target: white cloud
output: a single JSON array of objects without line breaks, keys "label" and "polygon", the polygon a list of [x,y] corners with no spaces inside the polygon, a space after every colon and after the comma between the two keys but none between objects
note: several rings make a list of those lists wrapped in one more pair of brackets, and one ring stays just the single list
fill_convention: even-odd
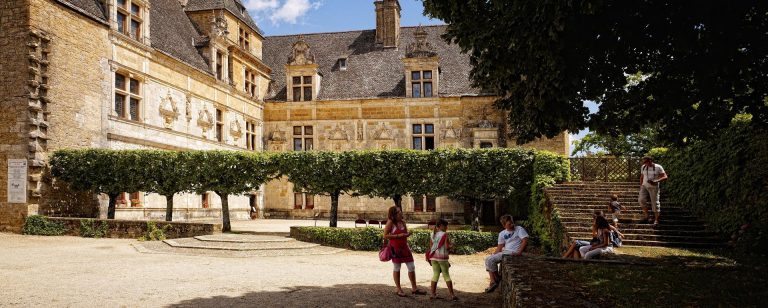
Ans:
[{"label": "white cloud", "polygon": [[271,10],[276,9],[279,5],[278,0],[248,0],[245,4],[246,9],[250,11],[254,11]]},{"label": "white cloud", "polygon": [[247,0],[245,5],[247,9],[259,19],[269,18],[274,24],[285,23],[296,24],[298,20],[309,12],[310,10],[317,9],[322,5],[321,1],[303,0]]}]

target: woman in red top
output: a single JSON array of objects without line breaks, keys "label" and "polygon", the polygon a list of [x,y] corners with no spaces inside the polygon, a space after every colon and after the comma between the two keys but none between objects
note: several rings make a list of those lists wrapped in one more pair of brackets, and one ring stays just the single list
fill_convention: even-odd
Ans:
[{"label": "woman in red top", "polygon": [[388,219],[384,231],[384,237],[389,240],[388,246],[393,248],[393,253],[392,260],[394,267],[393,276],[397,290],[397,295],[402,297],[406,296],[401,287],[400,282],[400,271],[402,263],[405,263],[408,269],[408,276],[411,282],[412,288],[412,294],[417,295],[425,295],[425,291],[418,289],[416,283],[414,259],[410,247],[408,246],[407,239],[410,235],[408,232],[407,225],[403,219],[403,215],[401,209],[393,205],[388,211]]}]

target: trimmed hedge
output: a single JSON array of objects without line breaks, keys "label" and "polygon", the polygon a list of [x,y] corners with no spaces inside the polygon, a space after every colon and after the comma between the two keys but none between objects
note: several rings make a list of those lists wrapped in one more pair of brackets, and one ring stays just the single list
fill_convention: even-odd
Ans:
[{"label": "trimmed hedge", "polygon": [[669,193],[670,198],[704,219],[713,230],[728,238],[741,250],[753,252],[768,253],[768,130],[743,122],[722,131],[712,140],[696,142],[683,149],[671,149],[656,159],[665,169],[670,178],[663,186]]},{"label": "trimmed hedge", "polygon": [[[357,228],[302,227],[292,227],[290,236],[298,240],[316,243],[323,245],[355,250],[374,251],[381,249],[383,230],[375,227]],[[461,231],[453,231],[449,230],[450,238],[453,244],[452,254],[472,254],[496,246],[497,235],[489,232]],[[425,253],[432,232],[428,230],[410,228],[411,235],[407,240],[414,253]]]},{"label": "trimmed hedge", "polygon": [[550,187],[559,182],[569,181],[570,177],[570,162],[566,157],[549,152],[543,151],[538,151],[533,164],[533,182],[530,189],[531,193],[530,202],[530,215],[529,217],[534,240],[545,249],[548,253],[558,253],[563,245],[565,230],[559,218],[559,214],[547,201],[544,191],[545,188]]},{"label": "trimmed hedge", "polygon": [[22,230],[22,233],[28,235],[33,235],[56,236],[66,234],[69,230],[62,224],[57,222],[51,221],[45,216],[39,215],[31,215],[26,218],[25,223]]}]

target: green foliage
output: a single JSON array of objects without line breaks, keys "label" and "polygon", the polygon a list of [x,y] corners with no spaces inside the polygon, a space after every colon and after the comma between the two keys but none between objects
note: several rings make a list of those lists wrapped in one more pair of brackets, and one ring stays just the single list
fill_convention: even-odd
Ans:
[{"label": "green foliage", "polygon": [[361,152],[354,161],[354,169],[364,172],[354,176],[353,185],[357,194],[371,197],[392,198],[399,207],[402,196],[413,195],[429,190],[428,181],[434,169],[430,167],[429,153],[424,151],[406,150],[388,150],[386,151],[379,151]]},{"label": "green foliage", "polygon": [[35,235],[56,236],[64,234],[68,231],[66,227],[62,224],[57,222],[51,221],[45,216],[39,215],[31,215],[26,218],[22,231],[23,234],[31,235]]},{"label": "green foliage", "polygon": [[487,149],[475,150],[463,149],[441,150],[432,151],[429,157],[430,161],[435,162],[436,177],[433,186],[437,189],[432,195],[444,195],[456,200],[469,201],[473,209],[472,216],[472,230],[479,230],[479,215],[480,201],[491,200],[498,198],[509,198],[517,193],[529,191],[531,177],[531,168],[535,151],[517,148],[514,149]]},{"label": "green foliage", "polygon": [[653,158],[656,160],[662,159],[666,156],[669,151],[669,148],[661,147],[657,147],[659,148],[653,148],[648,151],[644,156],[649,156]]},{"label": "green foliage", "polygon": [[167,224],[160,228],[158,227],[156,222],[152,221],[147,221],[145,234],[137,239],[140,241],[162,241],[167,239],[165,232],[166,233],[171,229],[171,225]]},{"label": "green foliage", "polygon": [[344,152],[301,151],[297,152],[285,152],[276,157],[280,174],[286,176],[294,185],[294,190],[298,192],[304,192],[317,195],[331,195],[330,226],[334,228],[337,224],[338,200],[341,194],[354,192],[353,179],[355,172],[352,167],[360,154],[356,152]]},{"label": "green foliage", "polygon": [[80,236],[84,237],[93,238],[100,238],[108,236],[109,229],[109,225],[107,221],[102,221],[98,223],[93,219],[81,219],[80,222]]},{"label": "green foliage", "polygon": [[663,145],[658,139],[657,129],[651,127],[641,128],[640,132],[626,135],[623,134],[615,136],[594,132],[588,132],[582,139],[573,141],[574,147],[571,155],[575,156],[580,153],[586,154],[588,156],[598,150],[606,151],[606,154],[617,157],[641,157],[651,149],[655,147]]},{"label": "green foliage", "polygon": [[544,249],[550,252],[559,252],[561,246],[563,242],[564,228],[560,221],[558,212],[553,209],[548,203],[544,194],[544,188],[552,186],[560,182],[568,181],[570,177],[570,163],[567,158],[550,152],[541,151],[536,153],[535,160],[533,164],[533,182],[530,189],[531,193],[530,204],[530,217],[531,231],[535,235],[537,242],[541,244]]},{"label": "green foliage", "polygon": [[[318,227],[296,227],[298,233],[293,235],[299,240],[317,243],[324,245],[355,250],[376,251],[382,246],[382,229],[373,227],[361,228],[340,228]],[[462,231],[449,231],[450,238],[455,248],[450,253],[459,254],[472,254],[496,246],[496,234],[488,232]],[[411,235],[408,239],[408,243],[414,253],[425,253],[428,245],[430,236],[432,232],[428,230],[410,229]]]},{"label": "green foliage", "polygon": [[722,131],[713,141],[697,142],[683,149],[671,149],[663,159],[659,160],[670,178],[665,186],[671,198],[688,208],[706,220],[711,228],[725,236],[741,235],[737,244],[740,248],[750,251],[768,252],[768,167],[768,131],[749,124],[737,123],[733,127]]},{"label": "green foliage", "polygon": [[[456,43],[469,56],[473,67],[469,75],[476,87],[489,90],[500,96],[496,106],[509,110],[511,132],[521,143],[544,135],[552,137],[565,130],[578,131],[588,126],[591,130],[614,135],[634,133],[652,123],[660,123],[660,137],[677,143],[711,137],[720,128],[726,128],[735,114],[744,113],[752,114],[755,122],[768,123],[768,83],[766,77],[768,47],[753,43],[766,40],[768,31],[768,7],[761,1],[609,1],[594,0],[574,1],[548,0],[532,1],[506,0],[423,0],[426,16],[443,20],[448,24],[444,39]],[[599,103],[599,111],[590,117],[584,104],[587,99]]]}]

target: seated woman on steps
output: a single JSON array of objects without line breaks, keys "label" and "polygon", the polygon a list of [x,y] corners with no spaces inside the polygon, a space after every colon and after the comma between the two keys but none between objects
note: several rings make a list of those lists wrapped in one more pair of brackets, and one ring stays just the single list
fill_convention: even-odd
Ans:
[{"label": "seated woman on steps", "polygon": [[[593,214],[593,222],[591,230],[592,237],[593,237],[591,241],[581,240],[576,240],[571,244],[566,252],[562,257],[565,258],[580,259],[582,258],[578,251],[581,247],[590,245],[593,242],[597,242],[597,233],[598,229],[597,227],[596,220],[598,216],[604,217],[603,211],[597,210]],[[616,228],[610,225],[611,232],[614,232],[620,239],[624,239],[624,235]]]},{"label": "seated woman on steps", "polygon": [[613,253],[613,247],[610,238],[611,226],[607,219],[601,216],[597,216],[595,219],[595,223],[597,228],[596,240],[591,241],[589,245],[580,247],[579,250],[580,255],[585,259],[591,259],[597,256],[607,253]]}]

